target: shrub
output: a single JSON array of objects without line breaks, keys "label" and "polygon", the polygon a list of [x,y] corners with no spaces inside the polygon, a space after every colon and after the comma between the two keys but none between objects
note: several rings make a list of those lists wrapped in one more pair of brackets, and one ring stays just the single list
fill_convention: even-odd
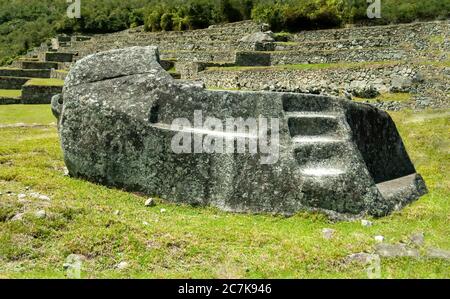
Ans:
[{"label": "shrub", "polygon": [[289,42],[291,38],[291,34],[283,31],[284,32],[275,33],[273,36],[275,40],[275,41],[280,42]]},{"label": "shrub", "polygon": [[151,31],[153,32],[162,30],[161,29],[161,19],[162,15],[161,11],[157,10],[156,10],[149,14],[148,16],[145,23],[145,28],[148,30],[146,31]]},{"label": "shrub", "polygon": [[162,30],[167,31],[171,31],[173,28],[173,14],[171,13],[166,13],[161,16],[160,27]]}]

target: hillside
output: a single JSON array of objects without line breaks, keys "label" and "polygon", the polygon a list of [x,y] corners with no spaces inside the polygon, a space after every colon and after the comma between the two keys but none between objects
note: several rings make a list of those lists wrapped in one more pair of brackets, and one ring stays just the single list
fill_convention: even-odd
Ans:
[{"label": "hillside", "polygon": [[280,3],[269,0],[191,0],[187,1],[143,0],[120,1],[116,0],[82,0],[80,19],[69,19],[66,14],[67,4],[65,0],[0,0],[0,65],[8,64],[18,55],[24,54],[30,49],[49,39],[57,33],[79,33],[84,34],[114,32],[142,25],[149,31],[190,30],[204,28],[214,24],[233,22],[250,19],[260,22],[268,23],[274,31],[284,30],[293,32],[308,29],[339,27],[354,23],[362,23],[369,25],[410,22],[418,20],[444,19],[449,17],[450,5],[449,1],[433,0],[426,1],[414,0],[382,0],[382,9],[383,15],[381,19],[368,20],[366,14],[367,0],[344,1],[316,0],[290,0]]}]

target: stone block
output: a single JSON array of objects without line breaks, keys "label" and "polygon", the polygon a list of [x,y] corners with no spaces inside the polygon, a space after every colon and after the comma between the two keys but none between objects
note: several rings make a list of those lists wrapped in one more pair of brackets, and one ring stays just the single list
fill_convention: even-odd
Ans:
[{"label": "stone block", "polygon": [[[141,192],[175,202],[215,206],[225,211],[267,213],[290,215],[300,211],[321,211],[333,217],[356,217],[365,215],[384,216],[427,193],[423,179],[417,174],[394,124],[388,114],[376,108],[334,97],[295,93],[219,91],[205,90],[202,84],[184,81],[176,81],[160,66],[157,49],[153,47],[134,47],[95,54],[78,61],[67,76],[63,93],[52,98],[52,111],[58,118],[58,125],[65,162],[71,176],[78,177],[104,184]],[[173,148],[174,137],[189,136],[194,140],[221,136],[236,143],[243,138],[260,142],[265,135],[274,136],[275,130],[262,128],[262,135],[225,135],[205,126],[174,126],[174,121],[182,119],[192,125],[199,110],[203,119],[212,118],[222,120],[231,117],[275,119],[279,121],[278,140],[271,143],[278,146],[277,159],[271,163],[261,163],[275,153],[210,153],[204,150],[193,153],[177,153]],[[187,144],[188,151],[196,146]]]}]

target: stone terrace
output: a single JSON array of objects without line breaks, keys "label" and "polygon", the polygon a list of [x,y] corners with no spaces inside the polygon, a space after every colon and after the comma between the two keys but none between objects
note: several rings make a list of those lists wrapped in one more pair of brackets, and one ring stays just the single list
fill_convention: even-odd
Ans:
[{"label": "stone terrace", "polygon": [[61,93],[65,75],[73,60],[73,53],[48,52],[48,48],[41,51],[35,50],[35,54],[30,54],[29,56],[18,59],[9,67],[0,68],[0,104],[15,104],[19,103],[28,104],[48,104],[54,95]]},{"label": "stone terrace", "polygon": [[[353,96],[371,98],[386,93],[408,93],[416,100],[410,103],[416,108],[431,106],[444,106],[448,103],[449,81],[448,53],[450,48],[449,36],[450,22],[446,21],[424,22],[387,26],[359,27],[328,30],[306,31],[295,34],[288,34],[284,41],[273,41],[261,44],[242,41],[243,37],[262,31],[264,27],[251,21],[240,22],[191,31],[148,33],[140,27],[116,33],[90,36],[58,36],[49,44],[44,44],[29,53],[25,59],[16,61],[14,67],[27,69],[28,74],[17,71],[14,77],[30,77],[30,68],[47,71],[32,77],[45,76],[50,70],[50,77],[64,79],[66,71],[74,61],[97,52],[125,47],[155,45],[159,47],[164,68],[177,78],[203,81],[208,87],[257,90],[288,91]],[[278,37],[268,31],[269,36]],[[11,75],[15,72],[8,70]]]}]

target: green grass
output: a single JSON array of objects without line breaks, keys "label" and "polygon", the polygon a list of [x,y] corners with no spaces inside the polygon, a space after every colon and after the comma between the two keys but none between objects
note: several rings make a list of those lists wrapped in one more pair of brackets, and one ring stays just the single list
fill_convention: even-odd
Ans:
[{"label": "green grass", "polygon": [[450,67],[450,59],[446,59],[448,60],[438,61],[420,61],[419,63],[420,65],[424,65],[429,66],[429,65],[439,67],[445,68],[446,67]]},{"label": "green grass", "polygon": [[174,74],[177,73],[176,69],[174,66],[169,69],[166,71],[170,74]]},{"label": "green grass", "polygon": [[[161,202],[155,207],[149,208],[144,206],[145,197],[72,178],[62,175],[64,166],[56,127],[30,128],[0,128],[0,192],[4,192],[0,197],[0,277],[13,278],[47,277],[52,278],[65,277],[64,263],[67,256],[72,253],[85,255],[88,259],[83,263],[82,278],[126,277],[177,278],[242,278],[366,278],[365,265],[344,263],[343,259],[349,254],[363,251],[372,252],[375,245],[374,235],[383,235],[389,243],[405,242],[412,233],[425,231],[425,246],[450,250],[450,176],[449,134],[450,116],[448,111],[433,111],[415,112],[407,111],[392,113],[411,157],[428,184],[430,193],[401,211],[381,219],[374,219],[373,227],[362,227],[359,222],[330,223],[323,215],[302,213],[289,218],[260,215],[246,215],[221,212],[213,208],[198,208]],[[418,259],[406,258],[382,259],[381,269],[383,278],[450,278],[450,261],[422,257]],[[33,191],[48,195],[53,199],[48,203],[33,199],[28,202],[19,202],[16,196],[8,197],[5,192],[26,193],[27,186]],[[0,123],[11,123],[16,115],[16,122],[22,122],[25,112],[16,107],[1,108]],[[45,123],[49,121],[49,106],[29,106],[28,115],[36,118],[33,122]],[[336,237],[328,241],[321,238],[321,230],[327,227],[336,229]],[[36,219],[34,212],[45,208],[49,216],[45,219]],[[24,220],[16,222],[7,220],[19,212],[25,212]],[[128,261],[129,269],[118,270],[113,266],[122,261]],[[161,208],[167,209],[165,213],[160,212]]]},{"label": "green grass", "polygon": [[397,102],[408,102],[412,100],[412,95],[409,93],[384,93],[382,94],[381,94],[377,97],[372,99],[368,99],[355,97],[353,98],[355,101],[362,102],[367,102],[365,101],[374,102],[390,102],[394,101]]},{"label": "green grass", "polygon": [[274,42],[278,45],[283,46],[296,46],[300,44],[297,42]]},{"label": "green grass", "polygon": [[28,85],[47,86],[63,86],[64,84],[64,80],[57,79],[53,78],[34,78],[30,80],[25,84]]},{"label": "green grass", "polygon": [[231,91],[237,91],[241,89],[237,88],[231,88],[215,87],[207,87],[208,90],[218,91],[222,90]]},{"label": "green grass", "polygon": [[0,89],[0,97],[15,98],[20,98],[21,96],[21,90],[12,90]]},{"label": "green grass", "polygon": [[443,44],[445,41],[445,36],[441,35],[433,35],[429,37],[430,42],[434,43],[435,44]]},{"label": "green grass", "polygon": [[45,125],[56,122],[56,120],[53,116],[49,105],[19,105],[0,105],[0,124],[12,124],[16,123],[33,124],[40,124]]}]

